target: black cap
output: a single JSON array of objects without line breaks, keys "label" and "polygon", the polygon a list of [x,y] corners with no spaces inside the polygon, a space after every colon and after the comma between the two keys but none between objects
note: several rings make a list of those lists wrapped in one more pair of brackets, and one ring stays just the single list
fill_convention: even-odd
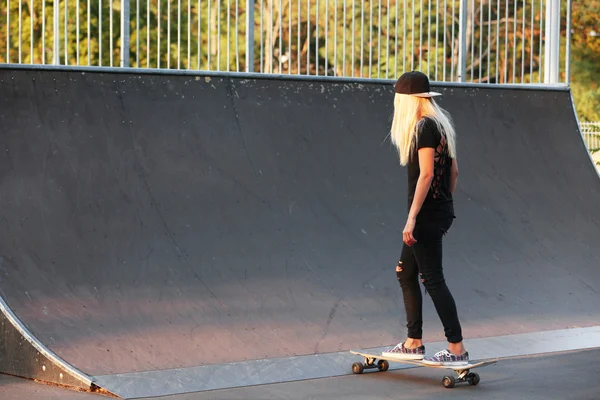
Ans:
[{"label": "black cap", "polygon": [[396,93],[415,96],[418,97],[429,97],[440,96],[442,93],[433,92],[431,91],[428,76],[418,71],[412,71],[402,74],[401,76],[397,81],[394,87]]}]

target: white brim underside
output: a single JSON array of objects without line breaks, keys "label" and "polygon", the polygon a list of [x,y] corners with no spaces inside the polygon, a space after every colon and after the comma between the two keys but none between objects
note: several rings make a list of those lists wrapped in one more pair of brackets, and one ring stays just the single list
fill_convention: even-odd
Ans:
[{"label": "white brim underside", "polygon": [[411,96],[420,97],[431,97],[440,96],[443,94],[436,92],[425,92],[427,93],[423,93],[411,94]]}]

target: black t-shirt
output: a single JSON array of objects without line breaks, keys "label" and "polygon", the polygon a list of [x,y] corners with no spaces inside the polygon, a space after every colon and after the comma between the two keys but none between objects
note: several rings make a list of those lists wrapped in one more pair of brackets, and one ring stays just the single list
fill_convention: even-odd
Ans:
[{"label": "black t-shirt", "polygon": [[418,156],[418,149],[425,148],[431,148],[435,149],[434,158],[434,176],[428,192],[423,204],[417,217],[418,222],[428,221],[455,217],[454,213],[453,200],[450,190],[451,168],[453,161],[449,154],[447,142],[444,137],[440,132],[435,121],[429,118],[425,117],[418,123],[416,128],[419,132],[417,144],[413,149],[408,164],[408,209],[410,210],[414,196],[418,179],[420,174],[420,170]]}]

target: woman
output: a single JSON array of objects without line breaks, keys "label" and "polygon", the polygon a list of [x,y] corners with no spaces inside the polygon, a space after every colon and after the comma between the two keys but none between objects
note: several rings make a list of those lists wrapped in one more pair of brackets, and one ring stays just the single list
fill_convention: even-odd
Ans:
[{"label": "woman", "polygon": [[[389,351],[383,352],[384,355],[402,359],[422,359],[424,363],[434,365],[462,365],[468,363],[469,356],[463,344],[462,332],[454,300],[445,282],[442,265],[442,239],[451,226],[454,218],[453,195],[458,177],[455,132],[450,116],[431,99],[441,93],[430,92],[429,78],[421,72],[409,72],[402,75],[395,84],[394,116],[391,132],[391,138],[398,151],[401,165],[408,165],[408,217],[403,233],[403,250],[395,272],[403,293],[407,322],[408,338]],[[425,288],[425,293],[429,293],[445,331],[449,347],[431,356],[425,356],[425,348],[422,341],[422,296],[419,284],[419,277]]]}]

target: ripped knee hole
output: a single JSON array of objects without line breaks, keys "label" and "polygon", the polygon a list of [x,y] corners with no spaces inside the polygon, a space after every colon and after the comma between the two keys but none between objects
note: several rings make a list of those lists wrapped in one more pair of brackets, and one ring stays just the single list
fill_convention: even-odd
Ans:
[{"label": "ripped knee hole", "polygon": [[396,267],[396,272],[402,272],[403,270],[403,263],[400,261],[399,261]]}]

